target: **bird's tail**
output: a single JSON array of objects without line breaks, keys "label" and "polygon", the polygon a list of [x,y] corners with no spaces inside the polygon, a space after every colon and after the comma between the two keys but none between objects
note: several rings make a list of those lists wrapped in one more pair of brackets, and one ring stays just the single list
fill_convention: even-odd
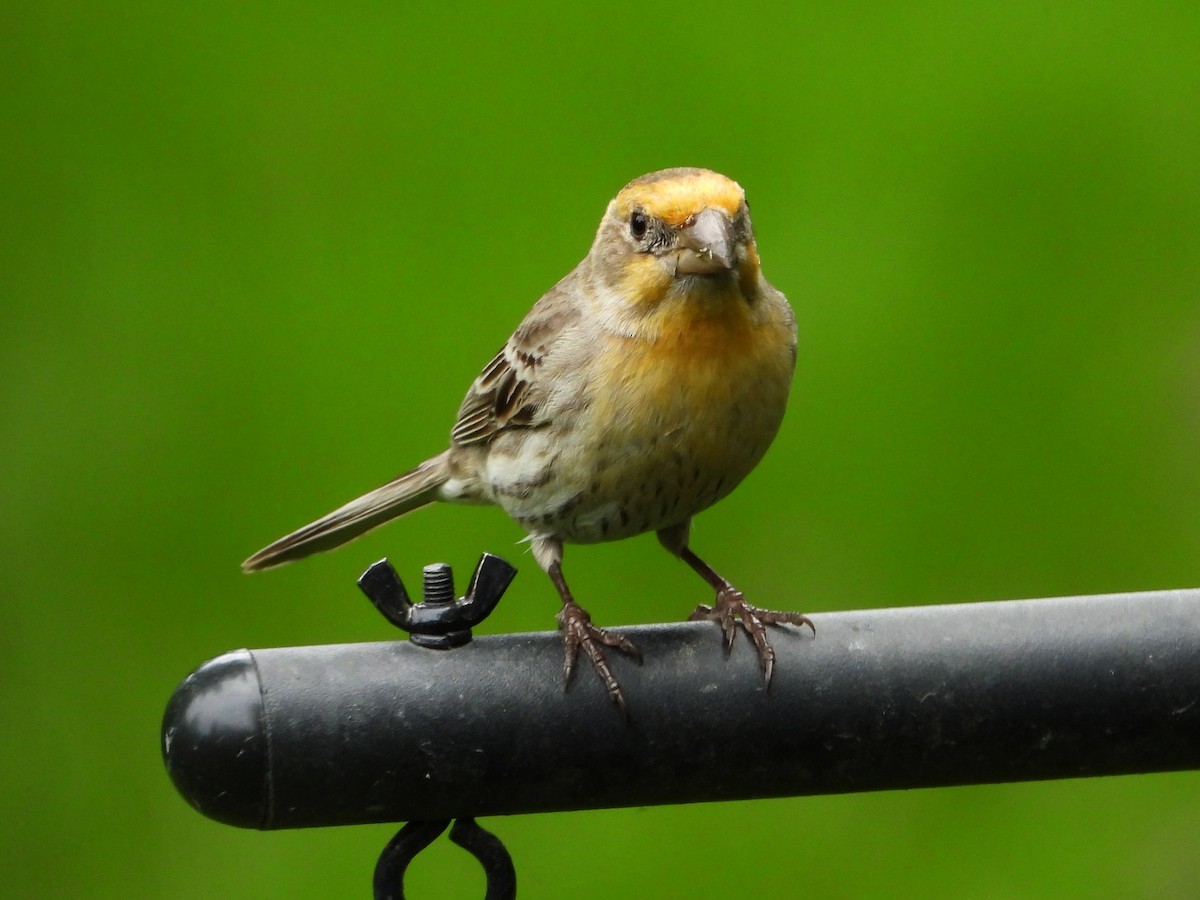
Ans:
[{"label": "bird's tail", "polygon": [[277,540],[242,562],[243,571],[254,572],[270,568],[339,546],[390,520],[439,499],[440,488],[449,479],[448,450],[382,486],[346,504],[315,521]]}]

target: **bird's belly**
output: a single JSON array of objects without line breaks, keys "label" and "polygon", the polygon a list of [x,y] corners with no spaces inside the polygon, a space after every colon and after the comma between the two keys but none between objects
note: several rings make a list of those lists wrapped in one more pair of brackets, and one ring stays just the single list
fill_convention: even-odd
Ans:
[{"label": "bird's belly", "polygon": [[719,366],[689,359],[683,366],[663,365],[661,358],[653,372],[639,367],[637,360],[622,359],[609,384],[598,384],[589,404],[578,412],[570,429],[528,436],[507,466],[514,471],[538,472],[537,485],[527,479],[521,494],[498,492],[497,502],[530,533],[576,543],[590,543],[618,539],[680,523],[725,497],[762,458],[782,419],[791,375],[790,358],[775,365]]}]

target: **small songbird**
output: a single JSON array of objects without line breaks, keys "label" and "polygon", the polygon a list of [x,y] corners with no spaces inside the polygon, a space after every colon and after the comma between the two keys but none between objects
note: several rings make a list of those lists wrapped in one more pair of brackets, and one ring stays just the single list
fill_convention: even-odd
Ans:
[{"label": "small songbird", "polygon": [[699,168],[674,168],[632,180],[609,204],[590,251],[578,266],[543,296],[471,386],[457,414],[448,450],[259,551],[242,564],[246,571],[262,570],[341,545],[378,525],[435,501],[498,505],[527,532],[534,557],[563,600],[558,619],[566,650],[564,673],[569,682],[580,648],[587,654],[615,704],[625,709],[625,700],[603,652],[605,645],[640,658],[631,641],[597,627],[571,594],[562,570],[563,544],[609,541],[654,531],[665,548],[692,567],[717,593],[713,607],[700,605],[690,618],[718,621],[729,653],[738,625],[753,639],[768,685],[775,661],[766,625],[787,623],[814,627],[805,615],[753,608],[733,585],[697,556],[689,546],[691,518],[729,494],[763,457],[783,418],[796,358],[796,319],[785,297],[763,277],[743,188],[722,174]]}]

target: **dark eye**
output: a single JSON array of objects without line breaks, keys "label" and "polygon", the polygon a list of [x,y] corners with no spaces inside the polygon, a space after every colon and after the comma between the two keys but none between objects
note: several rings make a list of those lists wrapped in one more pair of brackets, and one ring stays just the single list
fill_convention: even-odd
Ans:
[{"label": "dark eye", "polygon": [[639,210],[635,210],[631,215],[629,223],[630,232],[633,238],[640,241],[646,234],[648,229],[649,223],[648,217]]}]

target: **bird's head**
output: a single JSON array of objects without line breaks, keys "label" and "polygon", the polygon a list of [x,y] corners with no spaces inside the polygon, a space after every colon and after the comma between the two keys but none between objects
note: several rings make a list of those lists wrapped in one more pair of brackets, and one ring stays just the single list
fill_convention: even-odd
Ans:
[{"label": "bird's head", "polygon": [[698,168],[674,168],[651,173],[628,183],[609,204],[591,252],[600,277],[612,290],[639,303],[655,304],[670,294],[729,294],[731,288],[746,297],[756,290],[759,280],[759,261],[744,192],[736,182],[716,172]]}]

